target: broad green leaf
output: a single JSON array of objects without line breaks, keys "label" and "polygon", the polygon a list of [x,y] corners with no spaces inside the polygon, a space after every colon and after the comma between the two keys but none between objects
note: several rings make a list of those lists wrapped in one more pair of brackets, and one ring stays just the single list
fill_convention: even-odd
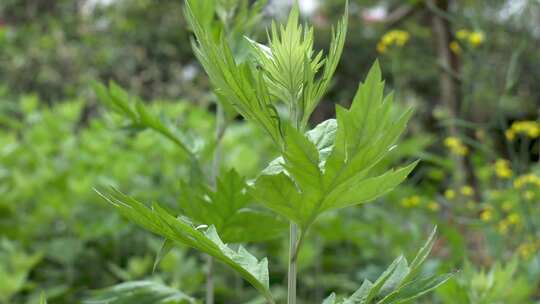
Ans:
[{"label": "broad green leaf", "polygon": [[119,284],[114,286],[92,292],[89,298],[83,301],[84,304],[130,304],[134,303],[143,304],[179,304],[196,303],[196,300],[177,290],[156,282],[148,281],[134,281]]},{"label": "broad green leaf", "polygon": [[368,75],[364,84],[361,84],[349,110],[337,107],[337,119],[326,121],[304,134],[285,123],[284,129],[284,145],[281,157],[273,161],[256,180],[251,190],[252,195],[266,207],[294,221],[305,231],[321,213],[329,210],[342,208],[371,201],[393,189],[403,181],[414,168],[417,162],[396,170],[392,170],[379,175],[373,173],[371,169],[393,149],[399,137],[404,130],[412,112],[396,113],[391,94],[384,98],[383,92],[384,88],[379,67],[376,62]]},{"label": "broad green leaf", "polygon": [[124,216],[135,223],[152,232],[172,241],[186,245],[205,253],[213,257],[227,265],[234,270],[260,292],[270,303],[274,303],[269,290],[268,267],[267,259],[259,260],[242,247],[240,246],[238,250],[234,250],[227,246],[219,237],[214,226],[203,226],[195,227],[188,219],[180,217],[175,217],[162,208],[158,204],[153,204],[151,208],[113,189],[109,194],[98,193],[111,204]]}]

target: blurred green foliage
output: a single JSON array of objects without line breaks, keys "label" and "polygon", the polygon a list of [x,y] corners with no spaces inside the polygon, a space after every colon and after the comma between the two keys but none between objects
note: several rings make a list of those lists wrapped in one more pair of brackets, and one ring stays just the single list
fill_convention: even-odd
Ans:
[{"label": "blurred green foliage", "polygon": [[[203,157],[210,160],[215,123],[214,96],[208,92],[209,84],[192,54],[189,30],[183,16],[181,1],[120,0],[99,4],[88,1],[2,0],[0,10],[0,303],[39,303],[42,290],[50,303],[78,303],[92,291],[128,281],[149,282],[182,291],[195,298],[203,298],[204,266],[200,256],[185,248],[176,248],[163,258],[154,274],[151,267],[163,241],[123,221],[92,189],[116,186],[141,201],[158,201],[174,211],[182,192],[180,185],[188,174],[186,155],[167,139],[135,127],[116,113],[105,114],[96,103],[90,82],[115,80],[131,94],[149,101],[144,106],[185,133],[195,132],[201,139],[187,136],[190,147],[203,150]],[[343,213],[329,212],[312,228],[318,236],[307,240],[300,254],[299,270],[305,278],[299,282],[299,297],[310,303],[319,303],[333,291],[340,295],[351,295],[363,279],[375,280],[394,257],[404,252],[409,257],[431,226],[438,223],[441,237],[433,246],[433,257],[421,270],[427,273],[458,270],[455,281],[424,301],[429,303],[511,303],[535,303],[539,302],[540,246],[539,135],[535,135],[540,113],[540,40],[538,36],[539,4],[535,1],[452,1],[448,13],[434,11],[425,1],[351,0],[348,36],[341,61],[325,98],[314,114],[312,124],[333,116],[334,103],[345,104],[352,99],[358,83],[377,56],[389,89],[394,89],[401,107],[415,106],[416,112],[405,141],[377,171],[392,163],[422,159],[408,183],[374,204],[351,209]],[[224,170],[235,168],[241,175],[251,177],[277,153],[261,132],[240,120],[233,121],[224,140]],[[450,45],[461,67],[451,76],[458,80],[460,105],[454,117],[441,100],[439,79],[447,72],[439,64],[432,22],[434,14],[449,19]],[[319,34],[314,42],[316,49],[327,47],[331,33],[330,26],[341,16],[344,0],[322,1],[309,20]],[[286,236],[248,249],[257,256],[270,255],[272,285],[280,285],[287,270]],[[253,300],[254,294],[240,279],[217,266],[216,296],[223,303]],[[463,170],[455,159],[467,156],[477,184],[457,182],[456,174]],[[408,39],[402,44],[387,38],[387,50],[381,53],[377,46],[393,29],[408,32]],[[387,21],[400,8],[413,10],[405,17]],[[249,30],[257,36],[268,22],[266,18]],[[388,12],[375,21],[372,9]],[[457,124],[457,134],[449,133],[448,125]],[[285,290],[273,291],[283,300]],[[471,38],[470,33],[482,34],[482,39]],[[462,29],[470,34],[459,38]]]}]

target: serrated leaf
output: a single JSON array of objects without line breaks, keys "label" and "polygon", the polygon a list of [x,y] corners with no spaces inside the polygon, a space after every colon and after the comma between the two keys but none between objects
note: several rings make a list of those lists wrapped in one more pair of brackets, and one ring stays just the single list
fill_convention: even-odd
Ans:
[{"label": "serrated leaf", "polygon": [[192,28],[196,38],[192,45],[196,56],[208,75],[216,93],[220,99],[230,104],[244,117],[256,123],[263,128],[277,145],[281,145],[280,119],[276,108],[272,103],[269,91],[259,70],[251,68],[248,62],[239,63],[236,59],[222,29],[218,29],[219,35],[214,34],[202,24],[192,7],[194,1],[187,1],[185,8],[186,19]]},{"label": "serrated leaf", "polygon": [[392,95],[383,97],[384,84],[381,79],[381,72],[376,62],[368,75],[364,84],[360,85],[350,110],[337,107],[337,119],[324,122],[305,134],[288,125],[284,127],[284,145],[281,158],[276,159],[255,182],[251,192],[263,205],[297,223],[305,231],[321,213],[329,210],[342,208],[370,201],[390,191],[402,182],[415,167],[417,162],[396,170],[392,170],[380,175],[373,174],[370,170],[388,154],[405,128],[407,122],[412,114],[410,110],[402,114],[396,113],[392,102]]},{"label": "serrated leaf", "polygon": [[437,275],[426,278],[415,280],[404,285],[397,290],[391,293],[376,304],[390,304],[405,303],[420,297],[430,292],[443,284],[453,277],[453,274],[445,274],[441,275]]},{"label": "serrated leaf", "polygon": [[248,252],[242,246],[237,250],[233,250],[222,241],[216,231],[214,226],[198,229],[189,221],[180,217],[174,217],[158,205],[154,203],[151,208],[131,198],[114,189],[113,188],[109,194],[98,193],[111,204],[124,216],[135,223],[152,232],[172,241],[183,244],[208,254],[227,265],[234,270],[254,287],[271,303],[274,303],[269,289],[268,272],[268,263],[266,259],[259,260]]},{"label": "serrated leaf", "polygon": [[134,281],[119,284],[102,290],[93,291],[90,297],[82,302],[85,304],[130,304],[134,303],[143,304],[181,304],[196,303],[196,300],[177,290],[156,282],[148,281]]},{"label": "serrated leaf", "polygon": [[186,215],[199,224],[214,225],[226,243],[239,243],[253,241],[262,241],[277,237],[287,226],[285,221],[270,213],[257,210],[249,206],[252,201],[246,191],[247,187],[245,180],[234,169],[223,173],[217,180],[216,190],[212,190],[200,181],[189,184],[182,182],[181,187],[180,204]]},{"label": "serrated leaf", "polygon": [[[417,270],[423,263],[431,250],[434,240],[434,235],[433,231],[426,243],[418,252],[411,266],[403,256],[397,257],[393,262],[374,283],[365,280],[360,288],[350,297],[338,303],[341,304],[388,304],[407,303],[412,300],[422,296],[448,281],[454,274],[435,275],[425,278],[417,278],[418,271]],[[337,303],[334,299],[331,304]]]},{"label": "serrated leaf", "polygon": [[110,82],[108,88],[101,84],[96,82],[94,85],[94,90],[100,101],[112,110],[124,116],[130,120],[130,127],[138,130],[147,129],[151,129],[161,134],[173,142],[188,155],[193,159],[196,159],[194,152],[189,149],[185,141],[179,133],[179,131],[171,127],[170,123],[163,121],[163,119],[149,111],[142,101],[134,98],[130,98],[129,94],[114,82]]}]

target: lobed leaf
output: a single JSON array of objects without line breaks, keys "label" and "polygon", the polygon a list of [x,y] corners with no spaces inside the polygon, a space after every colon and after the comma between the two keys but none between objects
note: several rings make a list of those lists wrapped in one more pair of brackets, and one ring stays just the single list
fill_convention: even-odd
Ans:
[{"label": "lobed leaf", "polygon": [[342,208],[370,201],[390,191],[402,182],[416,166],[417,162],[396,170],[392,170],[377,176],[370,170],[385,157],[394,146],[400,135],[405,130],[406,124],[413,112],[409,110],[401,114],[395,112],[392,101],[392,95],[384,97],[383,93],[384,87],[379,66],[376,62],[368,75],[364,84],[360,85],[350,109],[337,108],[337,118],[326,121],[304,134],[289,125],[284,126],[284,145],[281,158],[275,159],[256,181],[250,191],[255,198],[268,208],[294,221],[305,231],[321,213],[329,210]]},{"label": "lobed leaf", "polygon": [[174,217],[158,205],[154,203],[151,208],[131,198],[114,189],[113,188],[109,194],[97,193],[114,206],[123,216],[146,229],[169,240],[186,245],[205,253],[224,263],[234,270],[260,292],[270,303],[274,303],[269,290],[268,267],[268,263],[266,259],[259,260],[242,247],[240,246],[238,250],[233,250],[221,240],[214,226],[196,228],[188,219],[180,217]]},{"label": "lobed leaf", "polygon": [[273,214],[255,209],[249,206],[252,200],[246,191],[247,187],[245,180],[234,170],[230,170],[221,175],[217,180],[216,190],[213,190],[205,184],[199,181],[189,184],[181,181],[181,189],[180,204],[186,215],[199,224],[214,225],[225,242],[236,243],[267,240],[278,236],[286,227],[285,222]]}]

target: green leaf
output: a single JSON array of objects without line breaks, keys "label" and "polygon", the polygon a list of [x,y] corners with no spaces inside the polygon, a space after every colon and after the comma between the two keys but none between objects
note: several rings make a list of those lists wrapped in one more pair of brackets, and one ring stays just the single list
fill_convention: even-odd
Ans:
[{"label": "green leaf", "polygon": [[173,142],[188,155],[195,159],[194,152],[190,150],[178,130],[172,127],[170,123],[165,121],[157,115],[150,112],[141,100],[131,98],[127,92],[113,82],[110,83],[108,88],[101,84],[96,82],[94,84],[94,90],[99,99],[108,107],[112,110],[124,116],[130,120],[132,127],[140,129],[151,129],[161,134]]},{"label": "green leaf", "polygon": [[162,245],[159,250],[156,256],[152,269],[152,273],[155,273],[156,270],[162,260],[174,247],[174,242],[168,239],[164,239]]},{"label": "green leaf", "polygon": [[305,231],[322,212],[342,208],[371,201],[393,189],[402,182],[415,167],[417,162],[396,170],[391,170],[380,175],[373,173],[371,169],[385,157],[394,146],[413,112],[397,113],[392,101],[392,95],[383,96],[384,87],[379,66],[376,62],[368,75],[364,84],[360,85],[350,109],[337,108],[337,119],[325,121],[305,134],[286,124],[284,128],[284,144],[281,158],[274,160],[266,170],[259,176],[250,190],[253,196],[266,207],[294,221]]},{"label": "green leaf", "polygon": [[350,297],[340,302],[336,302],[335,298],[328,298],[328,304],[390,304],[405,303],[422,296],[426,294],[445,283],[454,276],[451,274],[436,275],[423,278],[417,277],[420,267],[426,259],[430,252],[433,245],[436,229],[434,229],[424,246],[419,250],[410,267],[407,261],[403,256],[398,257],[374,283],[365,280],[360,288]]},{"label": "green leaf", "polygon": [[212,225],[216,227],[224,241],[228,243],[237,243],[255,241],[262,241],[277,237],[287,226],[285,221],[270,213],[257,210],[248,205],[253,201],[246,191],[247,187],[245,180],[234,169],[221,174],[217,181],[216,191],[211,189],[200,181],[189,184],[182,182],[181,189],[180,204],[186,215],[199,224]]},{"label": "green leaf", "polygon": [[111,204],[124,216],[135,223],[152,232],[172,241],[186,245],[205,253],[213,257],[227,265],[234,270],[260,292],[270,303],[274,303],[269,289],[268,268],[268,263],[266,259],[260,261],[246,250],[240,246],[238,250],[234,250],[227,246],[219,237],[214,226],[203,226],[195,227],[188,219],[180,217],[174,217],[158,205],[154,203],[151,208],[129,197],[114,189],[108,194],[98,193]]},{"label": "green leaf", "polygon": [[397,290],[391,293],[376,304],[383,304],[404,303],[420,297],[432,291],[446,282],[453,277],[453,274],[443,274],[441,275],[437,275],[412,281],[404,285]]},{"label": "green leaf", "polygon": [[299,11],[297,5],[293,6],[286,24],[278,26],[276,23],[272,23],[267,46],[248,39],[251,44],[258,65],[263,71],[265,82],[270,88],[271,95],[290,107],[290,120],[300,123],[299,129],[304,129],[311,114],[328,88],[342,53],[347,29],[348,3],[345,9],[344,16],[337,26],[337,30],[332,29],[332,39],[327,57],[323,57],[323,51],[315,52],[313,45],[314,41],[313,28],[299,25]]},{"label": "green leaf", "polygon": [[208,75],[216,93],[220,98],[233,106],[243,117],[254,122],[264,129],[277,145],[281,145],[280,119],[276,108],[272,103],[270,94],[264,82],[261,72],[246,63],[239,63],[235,58],[232,50],[222,29],[219,29],[217,35],[202,24],[192,8],[192,1],[187,1],[185,8],[185,15],[197,39],[192,44],[196,56]]},{"label": "green leaf", "polygon": [[148,281],[134,281],[120,284],[107,288],[101,290],[93,291],[88,299],[83,301],[84,304],[129,304],[133,303],[144,304],[177,304],[196,303],[195,299],[192,298],[181,292],[169,287],[156,282]]}]

